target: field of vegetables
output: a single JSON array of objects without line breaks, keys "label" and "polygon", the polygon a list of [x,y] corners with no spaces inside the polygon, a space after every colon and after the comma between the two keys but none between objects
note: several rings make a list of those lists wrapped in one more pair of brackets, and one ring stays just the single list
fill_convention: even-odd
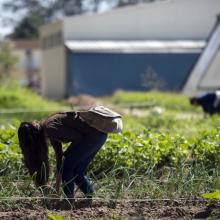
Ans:
[{"label": "field of vegetables", "polygon": [[[82,199],[82,195],[78,192],[75,204],[62,204],[62,191],[58,196],[55,192],[53,171],[54,167],[54,157],[52,149],[50,149],[50,158],[51,170],[50,185],[45,189],[36,189],[22,163],[22,157],[18,146],[17,129],[21,121],[37,119],[44,117],[57,110],[70,108],[63,102],[55,102],[44,100],[32,92],[14,86],[10,88],[6,87],[0,87],[0,219],[7,219],[106,219],[202,219],[206,218],[215,219],[220,219],[219,203],[220,173],[220,116],[204,117],[201,109],[190,106],[186,97],[179,94],[152,92],[139,93],[118,91],[112,97],[104,97],[98,101],[104,104],[112,106],[123,114],[124,130],[121,135],[109,135],[108,141],[95,158],[88,171],[88,175],[94,183],[95,188],[97,189],[93,203],[88,205]],[[204,198],[213,197],[211,201]],[[207,194],[215,191],[215,194]]]}]

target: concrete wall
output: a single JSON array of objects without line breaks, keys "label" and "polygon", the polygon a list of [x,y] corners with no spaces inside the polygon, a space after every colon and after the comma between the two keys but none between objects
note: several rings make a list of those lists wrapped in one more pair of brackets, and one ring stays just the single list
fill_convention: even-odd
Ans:
[{"label": "concrete wall", "polygon": [[[63,23],[60,21],[55,23],[43,26],[41,30],[41,37],[42,55],[41,84],[41,91],[43,96],[50,98],[58,99],[64,97],[66,93],[66,65],[65,50],[63,42],[62,35]],[[61,37],[55,37],[59,35]]]},{"label": "concrete wall", "polygon": [[41,73],[41,91],[43,96],[49,98],[57,99],[62,98],[65,96],[66,90],[66,83],[65,62],[65,48],[61,46],[57,47],[50,50],[44,51],[42,58],[43,62]]},{"label": "concrete wall", "polygon": [[220,0],[168,0],[165,1],[142,4],[135,6],[129,6],[124,8],[116,9],[106,13],[101,14],[77,16],[64,19],[64,39],[67,40],[144,40],[163,40],[182,39],[186,40],[188,39],[203,40],[207,38],[216,20],[216,16],[220,11]]}]

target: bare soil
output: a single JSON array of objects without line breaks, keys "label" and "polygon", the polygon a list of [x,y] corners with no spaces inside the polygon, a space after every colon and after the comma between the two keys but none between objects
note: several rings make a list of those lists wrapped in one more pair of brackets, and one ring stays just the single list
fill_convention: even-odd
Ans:
[{"label": "bare soil", "polygon": [[0,205],[0,219],[8,219],[12,220],[17,219],[38,220],[45,219],[49,219],[47,214],[51,213],[54,215],[61,215],[62,217],[66,217],[66,219],[84,219],[82,220],[91,219],[123,219],[136,219],[134,220],[143,219],[157,219],[170,220],[179,219],[220,219],[220,204],[216,203],[211,205],[207,205],[206,201],[185,202],[181,201],[175,202],[124,202],[119,203],[94,201],[91,203],[79,201],[80,202],[75,202],[74,207],[71,207],[66,204],[58,203],[55,205],[47,205],[47,209],[44,205],[37,205],[32,202],[22,202],[22,208],[10,208],[4,205]]}]

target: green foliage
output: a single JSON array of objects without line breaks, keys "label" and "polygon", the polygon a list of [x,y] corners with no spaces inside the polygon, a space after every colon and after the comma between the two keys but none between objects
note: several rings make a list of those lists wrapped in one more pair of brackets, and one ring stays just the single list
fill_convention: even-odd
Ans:
[{"label": "green foliage", "polygon": [[191,139],[195,139],[199,136],[203,136],[200,134],[208,130],[211,130],[217,127],[220,127],[220,118],[217,114],[210,117],[204,118],[203,114],[183,112],[175,111],[176,112],[170,111],[165,111],[164,113],[160,114],[155,113],[154,110],[147,110],[148,114],[143,116],[126,116],[125,121],[130,121],[136,126],[132,126],[134,131],[139,127],[145,128],[150,129],[156,132],[158,131],[163,132],[168,132],[171,134],[177,134],[181,135],[185,137],[189,140]]},{"label": "green foliage", "polygon": [[[7,10],[11,11],[14,13],[26,10],[28,15],[37,14],[41,17],[44,22],[53,21],[57,16],[66,15],[68,16],[83,13],[86,9],[85,8],[82,0],[67,0],[69,1],[64,0],[42,1],[18,0],[16,1],[11,0],[7,0],[3,5],[4,9]],[[86,0],[87,2],[86,6],[95,6],[99,4],[101,0],[96,0],[91,2]],[[92,7],[88,7],[88,8],[87,11],[88,10]]]},{"label": "green foliage", "polygon": [[111,97],[106,98],[106,100],[112,102],[112,103],[124,106],[136,106],[134,105],[141,106],[145,106],[149,108],[154,106],[158,106],[169,110],[180,110],[185,111],[190,110],[194,110],[195,108],[191,106],[190,105],[188,100],[187,97],[180,94],[172,93],[167,93],[169,92],[164,93],[156,91],[146,92],[130,92],[118,91]]},{"label": "green foliage", "polygon": [[16,83],[8,82],[10,83],[4,82],[0,82],[0,108],[1,112],[0,117],[0,124],[4,124],[13,123],[17,120],[22,121],[26,121],[39,120],[55,112],[60,111],[63,109],[69,110],[68,106],[65,107],[61,102],[50,101],[43,98],[31,90],[26,88],[20,88]]},{"label": "green foliage", "polygon": [[[181,136],[155,132],[148,130],[138,134],[128,130],[123,132],[121,135],[110,135],[107,142],[103,148],[98,154],[92,164],[93,170],[97,172],[118,168],[125,167],[130,170],[143,172],[150,168],[159,168],[164,166],[179,167],[186,163],[191,163],[193,162],[205,166],[211,170],[220,167],[220,144],[219,135],[220,129],[215,129],[202,134],[195,142],[191,143]],[[0,161],[1,167],[5,167],[5,164],[9,162],[8,168],[12,168],[14,166],[19,166],[21,157],[19,148],[18,147],[17,130],[18,122],[15,127],[11,125],[8,127],[2,126],[0,130]]]},{"label": "green foliage", "polygon": [[106,144],[97,156],[93,165],[93,169],[108,170],[110,167],[113,168],[125,167],[132,170],[143,172],[150,168],[159,168],[165,166],[180,167],[184,164],[193,162],[202,164],[211,169],[215,169],[216,167],[220,167],[220,154],[219,150],[220,143],[218,135],[220,129],[216,129],[207,132],[206,136],[201,135],[199,139],[192,142],[190,142],[182,136],[155,132],[148,130],[140,134],[136,134],[130,131],[126,131],[121,135],[110,135]]},{"label": "green foliage", "polygon": [[201,196],[204,198],[210,200],[220,200],[220,190],[216,190],[215,192],[210,193],[206,193]]},{"label": "green foliage", "polygon": [[5,175],[14,170],[17,170],[21,163],[21,155],[18,146],[17,127],[18,126],[10,125],[6,127],[2,125],[0,128],[0,165],[1,169],[0,173]]},{"label": "green foliage", "polygon": [[54,220],[65,220],[68,219],[61,216],[63,215],[57,215],[50,213],[48,215],[49,219]]},{"label": "green foliage", "polygon": [[11,84],[1,84],[0,89],[0,108],[3,109],[19,108],[38,109],[42,109],[40,110],[50,107],[57,107],[61,106],[61,105],[55,102],[46,100],[41,97],[34,92],[28,89],[19,87],[19,86],[14,83],[9,83]]},{"label": "green foliage", "polygon": [[[4,9],[12,11],[14,13],[18,11],[27,11],[28,14],[37,13],[43,18],[45,22],[51,21],[52,20],[58,16],[64,15],[69,16],[75,15],[77,14],[81,14],[85,12],[92,11],[97,12],[103,0],[61,0],[45,1],[41,1],[19,0],[15,1],[11,0],[7,0],[3,5]],[[136,4],[143,1],[143,0],[119,0],[114,2],[116,3],[114,4],[110,3],[108,6],[110,10],[113,7],[118,7],[132,4]],[[150,0],[145,0],[147,3]],[[108,4],[108,1],[105,2]]]},{"label": "green foliage", "polygon": [[209,168],[211,169],[216,167],[220,167],[220,129],[218,128],[217,128],[210,131],[204,131],[201,135],[197,140],[192,149],[193,151],[193,157],[197,158],[195,159],[198,160],[203,161],[204,164],[211,167]]},{"label": "green foliage", "polygon": [[31,14],[25,17],[18,23],[14,29],[13,33],[10,36],[10,38],[15,39],[34,39],[39,37],[39,29],[42,24],[43,24],[43,20],[42,17],[38,16],[40,15],[35,13],[33,14]]},{"label": "green foliage", "polygon": [[[184,196],[188,198],[192,198],[208,191],[218,189],[220,185],[219,179],[220,165],[220,117],[216,115],[212,117],[205,118],[197,112],[193,115],[187,112],[169,107],[166,111],[161,113],[156,113],[153,109],[147,110],[147,114],[143,116],[133,116],[128,114],[124,116],[124,129],[122,134],[113,134],[109,135],[107,142],[99,152],[91,164],[90,171],[94,173],[93,179],[103,177],[98,181],[98,193],[104,197],[109,196],[113,202],[118,198],[125,196],[127,198],[175,198]],[[0,130],[0,164],[1,168],[0,172],[3,185],[0,184],[0,196],[10,196],[15,195],[33,196],[37,194],[34,186],[30,184],[31,179],[25,175],[26,170],[22,163],[22,158],[20,150],[18,146],[17,129],[20,122],[22,120],[21,115],[17,115],[10,125],[5,126],[1,125]],[[60,106],[60,103],[48,102],[30,91],[26,89],[21,89],[15,86],[0,87],[0,104],[9,110],[14,107],[31,108],[45,108],[53,106]],[[173,100],[174,105],[179,105],[179,99],[173,99],[167,94],[162,94],[153,92],[148,95],[154,95],[157,102],[168,101],[162,106],[169,106]],[[55,158],[52,148],[50,148],[50,163],[53,171],[55,165]],[[19,186],[9,185],[16,180],[23,181]],[[180,107],[189,110],[188,101]],[[38,113],[32,115],[33,119],[40,117]],[[128,103],[133,103],[130,99]],[[30,116],[25,115],[25,119]],[[185,97],[181,98],[186,101]]]}]

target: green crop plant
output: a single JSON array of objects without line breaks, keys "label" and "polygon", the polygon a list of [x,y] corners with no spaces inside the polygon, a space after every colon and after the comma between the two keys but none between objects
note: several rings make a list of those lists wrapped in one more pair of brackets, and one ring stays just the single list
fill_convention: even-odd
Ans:
[{"label": "green crop plant", "polygon": [[204,198],[210,200],[216,200],[220,201],[220,190],[217,190],[211,193],[206,193],[201,196]]},{"label": "green crop plant", "polygon": [[[136,115],[131,112],[123,114],[124,128],[122,134],[110,134],[106,143],[96,156],[90,166],[88,172],[88,176],[91,177],[97,191],[95,196],[104,199],[111,200],[115,206],[117,201],[124,198],[143,199],[167,199],[185,198],[187,199],[201,197],[202,194],[219,189],[220,185],[219,175],[220,173],[220,117],[217,115],[205,118],[200,110],[194,110],[189,104],[187,98],[178,94],[159,94],[158,92],[134,94],[121,92],[110,98],[112,102],[122,106],[144,101],[151,103],[148,108],[139,110],[140,115]],[[0,126],[0,202],[0,207],[7,207],[3,210],[10,210],[15,206],[23,207],[25,203],[13,201],[15,197],[33,198],[33,202],[42,205],[42,201],[35,198],[43,196],[43,200],[55,194],[53,184],[55,181],[53,172],[55,168],[55,159],[52,147],[50,147],[50,157],[51,173],[49,190],[46,195],[37,189],[33,183],[32,178],[27,175],[27,171],[22,162],[22,156],[18,144],[17,129],[21,121],[26,120],[41,119],[50,113],[38,113],[9,114]],[[24,108],[52,106],[50,101],[44,104],[35,100],[35,96],[31,95],[32,100],[27,101],[22,90],[23,95],[18,99],[19,94],[8,95],[11,91],[5,91],[1,88],[0,100],[5,100],[4,108],[14,108],[15,105]],[[164,109],[161,113],[154,110],[155,105]],[[10,101],[6,98],[1,98],[4,96],[10,97]],[[122,113],[126,109],[120,108]],[[28,95],[29,90],[24,90]],[[6,116],[2,114],[1,119]],[[1,200],[6,197],[8,200]]]},{"label": "green crop plant", "polygon": [[49,213],[48,216],[49,219],[52,220],[66,220],[68,219],[62,216],[63,215]]}]

